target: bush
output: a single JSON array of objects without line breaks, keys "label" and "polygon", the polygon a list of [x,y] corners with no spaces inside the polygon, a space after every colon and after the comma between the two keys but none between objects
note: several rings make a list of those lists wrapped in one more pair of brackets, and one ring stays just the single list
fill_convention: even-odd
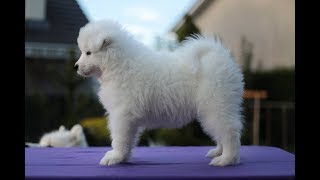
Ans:
[{"label": "bush", "polygon": [[[69,129],[80,120],[87,117],[102,116],[105,112],[102,106],[95,98],[91,97],[85,97],[86,103],[86,107],[91,107],[86,109],[81,108],[75,115],[73,119],[72,124],[65,119],[66,115],[66,102],[64,96],[47,96],[40,94],[37,94],[29,96],[25,96],[25,141],[32,142],[38,142],[40,138],[44,133],[57,129],[62,125]],[[80,105],[84,99],[84,98],[79,97],[77,100]]]},{"label": "bush", "polygon": [[89,146],[110,146],[111,144],[110,134],[108,129],[107,127],[107,123],[108,119],[104,117],[97,117],[93,118],[87,118],[83,119],[80,123],[82,126],[84,130],[85,135]]},{"label": "bush", "polygon": [[276,69],[267,71],[247,72],[244,73],[245,77],[245,88],[248,89],[263,89],[267,91],[268,95],[268,100],[294,101],[295,101],[295,69],[288,68],[288,69],[282,68],[284,69]]}]

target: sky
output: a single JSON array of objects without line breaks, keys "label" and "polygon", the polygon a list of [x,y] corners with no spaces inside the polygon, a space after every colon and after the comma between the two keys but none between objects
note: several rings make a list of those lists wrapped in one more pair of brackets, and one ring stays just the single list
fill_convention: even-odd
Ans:
[{"label": "sky", "polygon": [[192,6],[197,0],[77,0],[84,13],[85,13],[90,22],[91,21],[106,19],[112,19],[117,21],[121,24],[139,40],[149,47],[155,47],[155,37],[159,36],[163,38],[169,38],[171,34],[168,34],[173,26],[179,21]]}]

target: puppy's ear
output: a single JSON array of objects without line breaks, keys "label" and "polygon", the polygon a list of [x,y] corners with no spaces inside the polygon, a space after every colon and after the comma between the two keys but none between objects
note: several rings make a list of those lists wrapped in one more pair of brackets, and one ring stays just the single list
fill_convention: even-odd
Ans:
[{"label": "puppy's ear", "polygon": [[107,38],[105,39],[104,40],[102,44],[100,49],[105,49],[109,47],[112,43],[112,40]]},{"label": "puppy's ear", "polygon": [[75,124],[77,125],[74,125],[70,131],[70,132],[72,136],[73,137],[74,137],[76,141],[80,141],[81,136],[83,133],[83,129],[81,125],[79,124]]},{"label": "puppy's ear", "polygon": [[66,130],[64,126],[62,124],[59,128],[59,131],[65,131]]},{"label": "puppy's ear", "polygon": [[83,130],[81,125],[80,124],[76,124],[71,128],[70,132],[73,134],[78,134],[82,133]]}]

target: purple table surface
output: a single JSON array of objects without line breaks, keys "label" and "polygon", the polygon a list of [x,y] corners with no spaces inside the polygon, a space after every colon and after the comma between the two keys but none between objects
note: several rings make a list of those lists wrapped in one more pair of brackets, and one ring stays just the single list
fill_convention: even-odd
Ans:
[{"label": "purple table surface", "polygon": [[134,148],[132,156],[127,163],[113,166],[103,166],[99,165],[100,159],[104,156],[105,152],[111,149],[110,147],[69,148],[25,148],[25,178],[28,179],[236,179],[295,179],[295,156],[279,148],[263,146],[242,146],[240,151],[241,163],[236,166],[219,167],[209,166],[210,159],[205,157],[206,152],[213,147],[205,146],[194,146],[192,147],[138,147]]}]

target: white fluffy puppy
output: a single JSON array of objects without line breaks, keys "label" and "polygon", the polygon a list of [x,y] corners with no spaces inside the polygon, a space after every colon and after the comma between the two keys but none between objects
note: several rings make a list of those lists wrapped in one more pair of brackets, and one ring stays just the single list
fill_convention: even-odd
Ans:
[{"label": "white fluffy puppy", "polygon": [[66,129],[65,128],[64,126],[60,126],[59,130],[53,131],[49,133],[44,134],[41,138],[39,144],[44,147],[49,147],[47,146],[56,147],[78,147],[76,146],[83,147],[88,147],[87,143],[83,130],[82,126],[78,124],[77,124],[72,127],[70,131]]},{"label": "white fluffy puppy", "polygon": [[109,113],[109,124],[112,140],[112,150],[106,153],[99,163],[103,165],[117,164],[128,160],[131,150],[136,143],[140,129],[169,128],[180,128],[196,118],[201,124],[203,129],[211,138],[217,142],[217,147],[208,152],[207,157],[213,158],[209,165],[221,166],[238,164],[240,160],[239,154],[241,130],[243,126],[241,112],[241,105],[244,86],[242,73],[237,63],[231,56],[228,50],[223,47],[221,43],[213,38],[209,38],[198,36],[189,39],[173,52],[155,52],[147,48],[141,43],[135,40],[121,25],[111,20],[103,20],[89,23],[80,29],[77,41],[82,54],[75,66],[79,75],[87,77],[92,76],[97,78],[100,83],[99,99]]}]

